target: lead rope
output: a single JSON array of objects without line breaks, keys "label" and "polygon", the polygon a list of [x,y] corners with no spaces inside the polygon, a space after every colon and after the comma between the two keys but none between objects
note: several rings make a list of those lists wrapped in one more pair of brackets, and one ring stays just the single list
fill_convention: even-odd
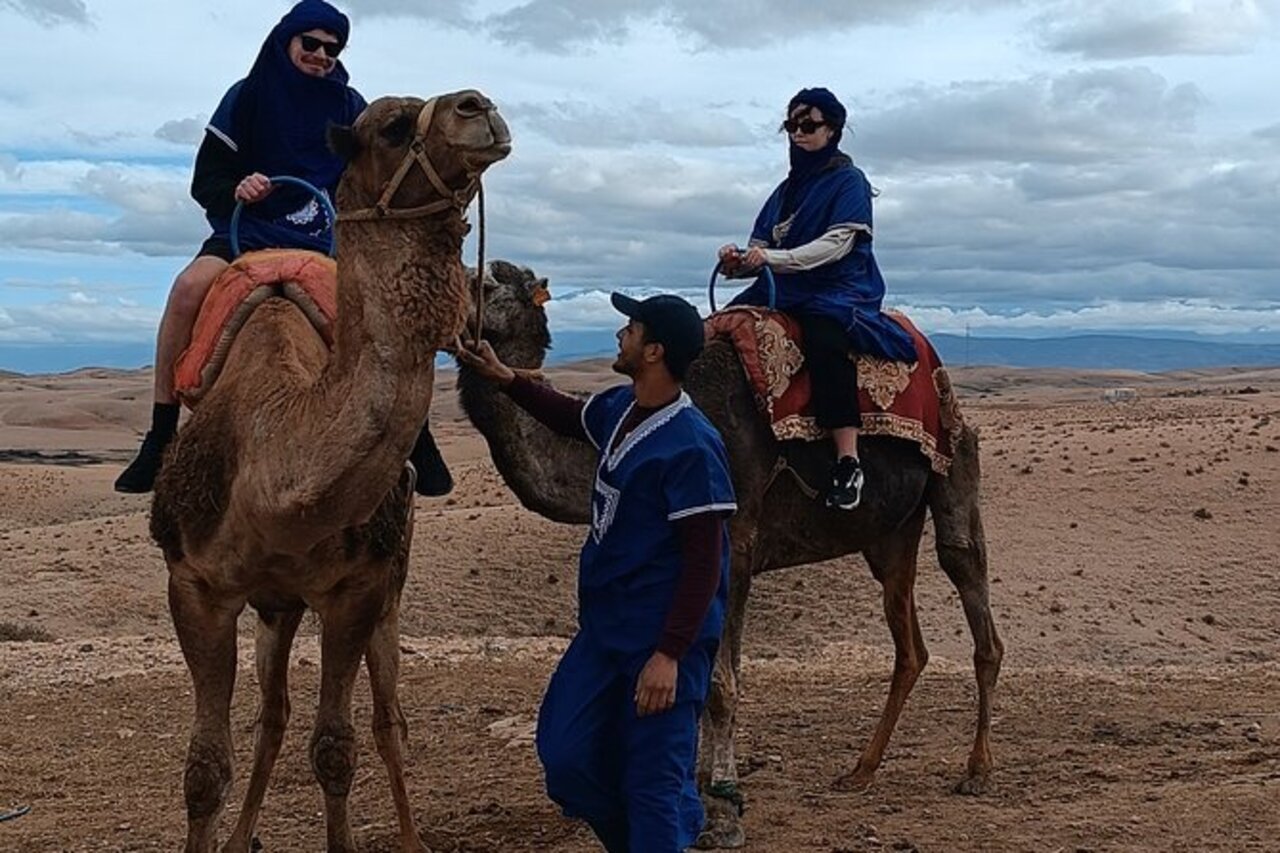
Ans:
[{"label": "lead rope", "polygon": [[474,298],[476,309],[475,326],[473,338],[473,342],[476,346],[481,341],[485,306],[484,287],[485,265],[485,238],[486,234],[484,189],[482,183],[477,177],[477,195],[479,219],[477,273],[475,284],[475,294]]}]

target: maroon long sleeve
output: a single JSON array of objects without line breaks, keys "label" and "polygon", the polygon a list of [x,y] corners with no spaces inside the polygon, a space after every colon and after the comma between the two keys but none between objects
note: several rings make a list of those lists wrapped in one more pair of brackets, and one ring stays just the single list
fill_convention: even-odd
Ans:
[{"label": "maroon long sleeve", "polygon": [[721,572],[723,512],[705,512],[679,519],[675,523],[680,540],[684,566],[656,649],[677,660],[681,659],[696,639],[719,586]]},{"label": "maroon long sleeve", "polygon": [[515,379],[503,389],[514,402],[554,432],[566,437],[589,440],[581,418],[586,401],[559,391],[547,384],[536,382],[518,373]]}]

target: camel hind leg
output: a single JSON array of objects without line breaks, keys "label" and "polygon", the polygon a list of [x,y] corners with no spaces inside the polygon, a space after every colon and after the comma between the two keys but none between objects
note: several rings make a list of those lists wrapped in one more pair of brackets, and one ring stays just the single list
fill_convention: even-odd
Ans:
[{"label": "camel hind leg", "polygon": [[255,649],[256,668],[261,692],[261,705],[256,722],[257,733],[253,766],[244,802],[234,830],[222,853],[248,853],[271,773],[281,748],[290,715],[287,678],[290,652],[295,635],[305,611],[299,609],[292,611],[260,613],[256,628]]},{"label": "camel hind leg", "polygon": [[[373,705],[372,727],[376,745],[387,771],[397,817],[402,853],[428,853],[418,834],[406,787],[404,765],[404,747],[408,737],[408,725],[398,698],[398,686],[400,662],[399,611],[401,590],[406,578],[413,530],[413,499],[409,497],[407,509],[407,523],[394,568],[392,581],[394,592],[388,609],[376,624],[366,654]],[[407,493],[412,496],[415,471],[408,481]]]},{"label": "camel hind leg", "polygon": [[752,538],[734,539],[725,627],[713,672],[710,691],[701,721],[698,778],[705,811],[705,824],[694,846],[699,849],[740,848],[746,843],[741,815],[742,801],[739,791],[735,749],[736,712],[741,696],[740,666],[742,637],[747,603],[754,571],[757,567]]},{"label": "camel hind leg", "polygon": [[387,771],[398,822],[401,853],[426,853],[427,849],[418,835],[405,781],[404,748],[408,735],[407,721],[398,699],[399,653],[398,602],[376,627],[367,652],[367,662],[373,699],[373,733],[378,751]]},{"label": "camel hind leg", "polygon": [[876,579],[882,584],[884,613],[895,644],[895,661],[889,692],[881,718],[854,771],[836,780],[836,787],[847,790],[861,790],[870,786],[906,701],[929,657],[917,618],[914,594],[919,544],[925,513],[924,504],[896,530],[866,550],[864,555]]},{"label": "camel hind leg", "polygon": [[929,502],[935,524],[937,553],[941,566],[959,593],[974,642],[974,663],[978,692],[978,717],[975,741],[968,761],[966,775],[954,786],[957,793],[980,794],[986,789],[993,765],[990,741],[993,696],[1003,656],[1003,645],[996,630],[989,603],[988,564],[980,507],[980,469],[977,434],[966,426],[957,449],[948,477],[934,476],[929,487]]},{"label": "camel hind leg", "polygon": [[370,565],[352,575],[364,581],[358,587],[353,584],[341,587],[312,606],[321,617],[321,668],[319,705],[309,749],[313,771],[324,793],[328,853],[354,853],[355,847],[349,819],[348,800],[356,770],[357,748],[351,705],[353,690],[360,663],[367,650],[376,624],[385,604],[385,579],[378,566]]}]

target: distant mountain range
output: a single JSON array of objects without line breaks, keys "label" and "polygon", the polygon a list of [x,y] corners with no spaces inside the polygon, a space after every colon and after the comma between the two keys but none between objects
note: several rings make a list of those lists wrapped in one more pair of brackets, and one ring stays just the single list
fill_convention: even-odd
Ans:
[{"label": "distant mountain range", "polygon": [[[931,339],[945,362],[954,365],[997,365],[1017,367],[1054,367],[1084,369],[1121,369],[1151,372],[1215,367],[1280,366],[1280,343],[1246,343],[1216,340],[1210,337],[1185,338],[1111,334],[1088,334],[1041,338],[985,337],[936,334]],[[0,370],[27,374],[64,372],[84,367],[137,368],[151,364],[154,350],[150,344],[29,345],[0,343]],[[549,362],[559,363],[609,355],[617,349],[613,330],[556,331]]]},{"label": "distant mountain range", "polygon": [[[955,365],[991,365],[1019,367],[1054,367],[1084,369],[1121,369],[1148,372],[1217,367],[1280,366],[1280,344],[1224,342],[1208,338],[1161,338],[1132,335],[1088,334],[1045,338],[969,337],[937,333],[930,338],[945,363]],[[612,332],[555,332],[551,360],[556,363],[610,354],[616,350]]]}]

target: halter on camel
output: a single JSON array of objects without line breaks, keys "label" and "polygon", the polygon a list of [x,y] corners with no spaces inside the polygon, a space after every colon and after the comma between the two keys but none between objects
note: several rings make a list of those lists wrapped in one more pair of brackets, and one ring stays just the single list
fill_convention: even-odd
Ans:
[{"label": "halter on camel", "polygon": [[[427,155],[425,141],[433,119],[437,98],[432,97],[423,105],[416,123],[417,131],[407,152],[396,171],[388,181],[378,201],[371,207],[353,211],[342,211],[337,216],[337,221],[374,221],[392,219],[422,218],[451,208],[462,214],[473,197],[477,197],[479,223],[477,273],[474,297],[476,306],[476,323],[474,339],[480,341],[484,310],[485,214],[483,187],[478,172],[469,174],[467,183],[457,191],[451,190],[443,180]],[[439,200],[423,205],[406,208],[392,208],[391,201],[415,163],[419,166],[433,187],[442,196]]]}]

